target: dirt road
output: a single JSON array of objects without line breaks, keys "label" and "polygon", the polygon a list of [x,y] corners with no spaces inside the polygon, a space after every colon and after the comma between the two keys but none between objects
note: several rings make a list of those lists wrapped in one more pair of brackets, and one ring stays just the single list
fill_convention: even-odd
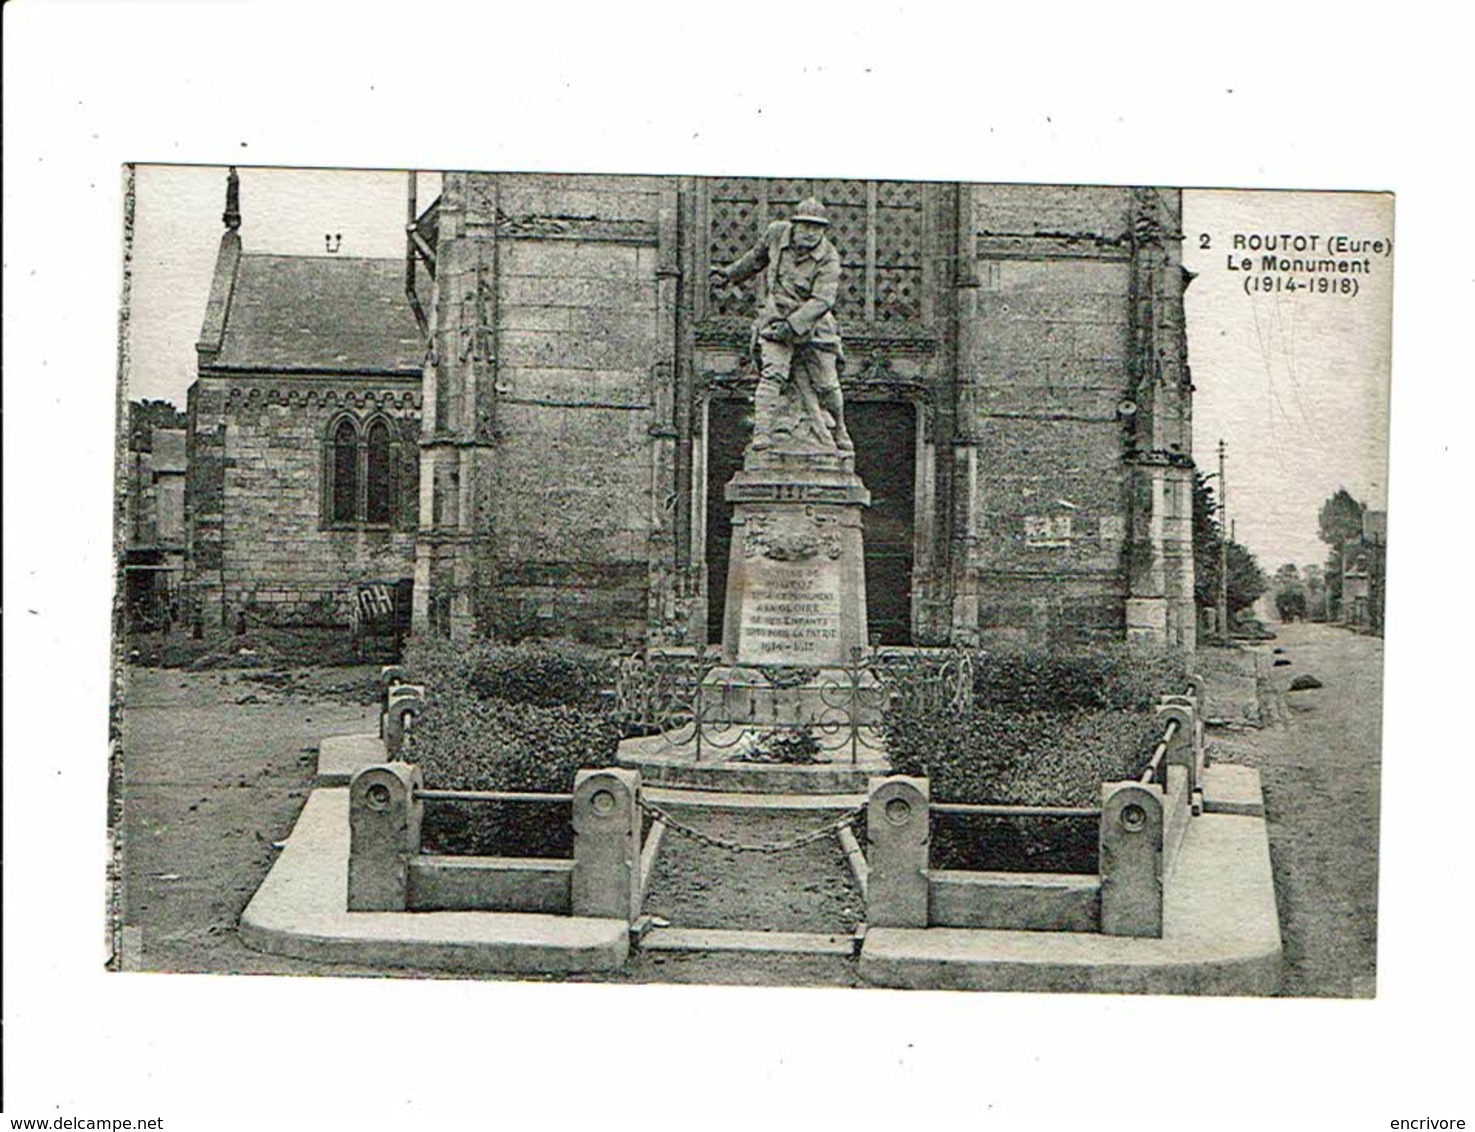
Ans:
[{"label": "dirt road", "polygon": [[[1278,639],[1258,647],[1267,726],[1259,731],[1214,738],[1221,758],[1257,766],[1262,774],[1271,855],[1287,963],[1284,992],[1291,995],[1372,997],[1375,980],[1383,642],[1326,625],[1299,623],[1277,627]],[[1303,673],[1315,676],[1325,686],[1308,691],[1287,691],[1292,678]]]},{"label": "dirt road", "polygon": [[[323,734],[374,729],[375,707],[320,700],[323,675],[302,674],[299,688],[284,690],[257,681],[261,673],[132,667],[127,674],[123,719],[122,846],[122,966],[130,970],[278,972],[312,971],[312,965],[261,955],[242,946],[234,929],[240,913],[264,877],[276,853],[272,845],[288,835],[304,803],[315,768],[315,746]],[[335,682],[372,677],[374,668],[329,670]]]}]

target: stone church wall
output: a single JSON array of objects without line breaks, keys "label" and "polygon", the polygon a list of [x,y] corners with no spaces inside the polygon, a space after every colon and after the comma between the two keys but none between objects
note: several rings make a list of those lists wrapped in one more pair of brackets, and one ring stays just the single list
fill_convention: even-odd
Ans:
[{"label": "stone church wall", "polygon": [[[1128,626],[1128,599],[1136,595],[1131,557],[1154,559],[1158,568],[1152,601],[1166,601],[1170,589],[1183,590],[1183,563],[1174,560],[1163,574],[1161,539],[1183,502],[1170,491],[1155,504],[1134,463],[1139,455],[1162,461],[1188,458],[1186,370],[1179,349],[1167,350],[1168,336],[1181,327],[1181,277],[1171,239],[1155,245],[1142,227],[1145,215],[1171,224],[1175,197],[1153,190],[1034,186],[977,186],[972,189],[978,249],[975,348],[978,382],[972,402],[977,466],[976,514],[980,636],[986,641],[1087,635],[1121,639]],[[1182,599],[1191,601],[1191,565]]]},{"label": "stone church wall", "polygon": [[1122,632],[1124,513],[1127,485],[1122,457],[1124,430],[1117,408],[1129,391],[1125,360],[1129,349],[1129,266],[1120,260],[1062,259],[986,259],[980,270],[978,329],[984,378],[977,403],[981,560],[981,629],[994,635],[1038,635],[1060,625],[1080,631]]},{"label": "stone church wall", "polygon": [[[498,636],[567,635],[614,643],[643,638],[647,622],[653,503],[652,427],[656,410],[658,373],[657,182],[650,178],[469,175],[452,179],[442,210],[443,238],[459,229],[461,246],[437,290],[442,327],[462,316],[464,297],[479,291],[489,325],[484,358],[441,357],[437,397],[451,399],[428,434],[427,457],[440,498],[425,552],[442,578],[451,578],[455,545],[434,544],[454,529],[476,531],[486,557],[462,576],[473,577],[472,617]],[[478,447],[436,448],[474,435]],[[470,399],[477,407],[474,414],[456,411]],[[480,514],[462,514],[468,497]]]},{"label": "stone church wall", "polygon": [[[418,474],[419,390],[417,382],[320,380],[298,376],[279,377],[201,378],[191,390],[189,402],[189,505],[190,607],[208,629],[233,626],[241,611],[278,625],[347,624],[349,589],[360,581],[394,582],[411,576],[418,511],[416,481]],[[394,516],[389,528],[330,523],[325,484],[328,431],[346,414],[362,422],[381,414],[395,425]]]},{"label": "stone church wall", "polygon": [[846,267],[847,399],[904,405],[917,422],[912,543],[899,542],[910,568],[911,639],[918,643],[1145,635],[1184,644],[1192,619],[1184,482],[1191,473],[1190,391],[1184,354],[1176,192],[1148,189],[627,177],[448,174],[439,208],[436,363],[421,470],[433,521],[421,532],[417,578],[419,624],[451,635],[568,635],[608,642],[698,643],[712,634],[707,609],[726,544],[709,463],[722,437],[708,435],[709,405],[750,396],[752,374],[744,359],[754,297],[708,289],[706,266],[731,259],[807,191],[828,200]]}]

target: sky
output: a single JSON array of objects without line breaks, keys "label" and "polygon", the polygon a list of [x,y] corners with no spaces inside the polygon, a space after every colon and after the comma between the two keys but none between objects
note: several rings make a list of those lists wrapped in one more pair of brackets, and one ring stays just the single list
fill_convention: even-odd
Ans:
[{"label": "sky", "polygon": [[1229,511],[1237,540],[1252,549],[1268,573],[1285,563],[1324,563],[1329,549],[1317,539],[1317,513],[1322,502],[1342,486],[1373,509],[1386,509],[1388,408],[1391,334],[1392,259],[1372,255],[1371,272],[1360,278],[1356,297],[1295,292],[1245,293],[1245,279],[1261,273],[1229,270],[1229,259],[1241,266],[1246,255],[1257,268],[1264,253],[1234,249],[1235,236],[1287,235],[1319,238],[1319,248],[1336,235],[1372,240],[1394,236],[1392,196],[1361,193],[1190,191],[1184,193],[1184,265],[1198,274],[1185,295],[1190,364],[1194,380],[1195,456],[1202,470],[1217,471],[1216,443],[1225,440]]},{"label": "sky", "polygon": [[[195,346],[202,323],[221,235],[227,171],[220,167],[143,165],[138,168],[135,186],[135,234],[132,303],[132,366],[129,377],[130,395],[133,399],[162,398],[181,407],[195,371]],[[402,171],[297,170],[241,167],[242,245],[246,252],[326,255],[325,235],[342,235],[338,256],[402,258],[405,248],[407,174]],[[439,174],[420,173],[418,179],[419,209],[423,209],[439,192]]]},{"label": "sky", "polygon": [[[1195,456],[1204,471],[1217,471],[1217,441],[1226,443],[1230,514],[1237,539],[1255,553],[1268,573],[1287,561],[1303,565],[1324,561],[1328,550],[1317,538],[1318,507],[1341,486],[1375,509],[1385,506],[1392,261],[1377,258],[1357,297],[1295,293],[1245,294],[1245,272],[1226,267],[1236,235],[1279,234],[1381,238],[1392,236],[1392,198],[1378,194],[1189,190],[1184,192],[1184,265],[1197,274],[1186,295],[1189,355],[1194,380]],[[130,397],[168,399],[183,408],[222,227],[226,170],[216,167],[145,165],[137,173]],[[403,256],[407,176],[404,172],[241,168],[242,243],[246,251],[326,255],[325,235],[342,235],[339,256]],[[417,195],[422,209],[438,192],[439,174],[421,173]]]}]

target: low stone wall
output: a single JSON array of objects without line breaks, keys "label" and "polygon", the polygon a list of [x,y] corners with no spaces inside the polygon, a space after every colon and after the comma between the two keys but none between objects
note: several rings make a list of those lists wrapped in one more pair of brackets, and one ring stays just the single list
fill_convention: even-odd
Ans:
[{"label": "low stone wall", "polygon": [[491,911],[572,914],[572,860],[421,855],[410,860],[406,909],[410,911]]},{"label": "low stone wall", "polygon": [[945,870],[933,870],[928,873],[929,921],[930,926],[1046,931],[1093,932],[1100,930],[1100,878],[1075,874],[1023,874]]}]

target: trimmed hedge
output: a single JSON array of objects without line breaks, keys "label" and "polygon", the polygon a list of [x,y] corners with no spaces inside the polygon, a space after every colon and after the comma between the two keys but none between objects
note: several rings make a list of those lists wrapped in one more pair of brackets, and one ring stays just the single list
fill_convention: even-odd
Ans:
[{"label": "trimmed hedge", "polygon": [[976,705],[1016,712],[1043,712],[1056,713],[1090,709],[1151,710],[1161,694],[1185,691],[1188,665],[1184,656],[1152,647],[1098,645],[1064,652],[1053,652],[1010,649],[977,655],[974,664],[974,688]]},{"label": "trimmed hedge", "polygon": [[886,735],[894,773],[929,777],[933,798],[952,802],[1078,806],[1091,806],[1099,803],[1101,782],[1134,777],[1141,772],[1162,729],[1151,712],[1111,710],[1013,713],[995,708],[976,708],[971,714],[887,713]]},{"label": "trimmed hedge", "polygon": [[510,645],[482,642],[463,645],[440,639],[414,638],[406,649],[404,664],[413,682],[425,683],[431,697],[441,691],[464,690],[480,698],[549,707],[567,706],[598,707],[605,701],[601,691],[613,685],[615,670],[611,656],[591,647],[564,641],[536,641]]},{"label": "trimmed hedge", "polygon": [[[578,769],[614,765],[621,733],[601,690],[611,671],[605,655],[584,647],[542,642],[507,646],[479,643],[463,648],[442,641],[416,642],[408,649],[407,664],[412,679],[427,686],[427,708],[408,737],[404,757],[420,766],[428,788],[570,793]],[[503,856],[569,857],[573,848],[568,805],[560,803],[427,803],[421,841],[425,852]]]},{"label": "trimmed hedge", "polygon": [[[970,713],[919,707],[905,696],[888,708],[883,722],[893,773],[928,777],[933,800],[964,803],[1078,806],[1099,806],[1101,782],[1134,778],[1141,772],[1162,730],[1152,709],[1161,693],[1180,690],[1186,668],[1182,658],[1123,646],[1056,653],[1008,651],[975,657],[974,704]],[[948,817],[933,819],[932,867],[986,870],[1096,872],[1096,821],[1085,819]]]}]

